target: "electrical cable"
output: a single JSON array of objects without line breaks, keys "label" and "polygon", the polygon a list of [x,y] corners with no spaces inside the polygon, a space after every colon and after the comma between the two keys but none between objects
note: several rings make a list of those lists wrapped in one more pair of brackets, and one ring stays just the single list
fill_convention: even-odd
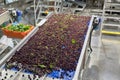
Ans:
[{"label": "electrical cable", "polygon": [[89,44],[90,53],[92,53],[93,49],[92,49],[91,45],[92,33],[94,29],[92,27],[92,29],[90,33]]},{"label": "electrical cable", "polygon": [[93,30],[95,30],[99,24],[100,20],[99,18],[95,17],[93,21],[93,25],[92,23],[93,28],[91,30],[89,40],[89,46],[90,52],[91,54],[93,50],[91,46],[91,42]]}]

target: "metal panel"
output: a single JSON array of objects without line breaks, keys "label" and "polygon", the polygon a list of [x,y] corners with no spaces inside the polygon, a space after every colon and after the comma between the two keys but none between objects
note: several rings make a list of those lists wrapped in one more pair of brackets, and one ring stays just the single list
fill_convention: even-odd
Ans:
[{"label": "metal panel", "polygon": [[10,18],[9,11],[7,11],[1,14],[0,15],[0,24],[1,24],[9,20],[10,20]]}]

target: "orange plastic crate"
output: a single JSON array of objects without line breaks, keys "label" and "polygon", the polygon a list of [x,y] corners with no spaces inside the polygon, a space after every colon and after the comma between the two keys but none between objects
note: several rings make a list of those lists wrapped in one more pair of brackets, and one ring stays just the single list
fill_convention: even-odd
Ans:
[{"label": "orange plastic crate", "polygon": [[12,31],[2,28],[3,34],[7,36],[7,37],[16,38],[20,38],[21,39],[25,37],[34,27],[32,25],[29,30],[22,32],[16,31]]}]

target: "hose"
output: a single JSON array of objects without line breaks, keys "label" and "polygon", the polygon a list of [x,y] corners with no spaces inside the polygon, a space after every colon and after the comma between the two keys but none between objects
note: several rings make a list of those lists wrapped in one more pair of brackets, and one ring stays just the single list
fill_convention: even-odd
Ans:
[{"label": "hose", "polygon": [[91,46],[91,42],[93,30],[95,30],[99,24],[100,23],[100,19],[96,17],[95,17],[93,21],[93,25],[92,23],[93,28],[91,30],[89,40],[89,46],[90,52],[91,54],[93,50]]}]

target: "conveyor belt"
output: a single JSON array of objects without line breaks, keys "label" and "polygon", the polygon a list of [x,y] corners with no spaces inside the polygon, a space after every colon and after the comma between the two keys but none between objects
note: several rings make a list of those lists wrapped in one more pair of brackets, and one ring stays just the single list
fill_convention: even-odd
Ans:
[{"label": "conveyor belt", "polygon": [[[73,79],[73,80],[77,80],[80,73],[83,67],[81,66],[85,66],[84,63],[85,58],[84,60],[85,56],[85,53],[87,48],[87,44],[89,40],[89,34],[91,30],[92,26],[92,21],[93,23],[94,16],[93,16],[90,22],[88,32],[87,32],[85,41],[83,47],[80,58],[79,59],[78,66],[77,66],[75,75]],[[9,61],[9,58],[13,56],[15,52],[21,48],[22,48],[22,47],[30,38],[31,37],[37,32],[38,28],[38,27],[35,28],[31,31],[33,32],[31,32],[19,43],[18,44],[14,49],[13,49],[1,60],[0,65],[4,64],[8,59]],[[46,77],[46,76],[45,75],[45,77]],[[20,80],[21,80],[21,79],[20,78]],[[44,80],[44,79],[43,78],[43,80]]]}]

